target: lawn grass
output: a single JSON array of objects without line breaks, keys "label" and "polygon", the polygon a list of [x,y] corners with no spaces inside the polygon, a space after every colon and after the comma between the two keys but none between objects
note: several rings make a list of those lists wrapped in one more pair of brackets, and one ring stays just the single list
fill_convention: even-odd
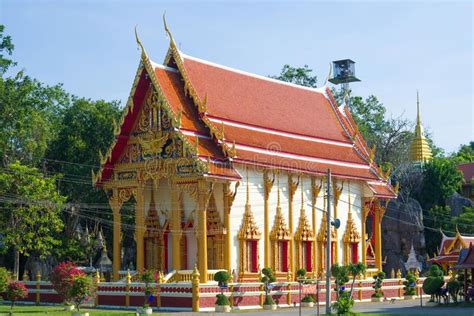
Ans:
[{"label": "lawn grass", "polygon": [[[34,316],[38,315],[63,316],[71,316],[71,311],[64,311],[62,306],[24,306],[20,305],[14,307],[13,311],[13,315],[17,316]],[[89,312],[89,316],[105,316],[109,315],[118,316],[136,316],[135,311],[131,310],[125,310],[121,311],[113,310],[89,309],[81,309],[81,312]],[[6,305],[0,305],[0,316],[4,316],[9,315],[10,310],[10,306]],[[157,316],[160,315],[167,315],[163,314],[153,313]]]}]

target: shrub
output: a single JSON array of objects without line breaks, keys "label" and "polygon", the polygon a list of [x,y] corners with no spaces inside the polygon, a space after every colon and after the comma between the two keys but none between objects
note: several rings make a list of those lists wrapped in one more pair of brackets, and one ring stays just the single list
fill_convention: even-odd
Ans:
[{"label": "shrub", "polygon": [[227,297],[223,294],[217,294],[216,296],[217,300],[216,300],[215,304],[219,306],[226,306],[230,305],[230,303]]},{"label": "shrub", "polygon": [[52,284],[53,288],[63,299],[66,304],[70,304],[72,298],[68,297],[69,290],[72,284],[72,279],[76,276],[82,275],[81,276],[85,275],[85,273],[77,268],[75,264],[71,262],[63,262],[54,267],[50,274],[50,280]]},{"label": "shrub", "polygon": [[461,284],[455,279],[450,279],[452,280],[448,281],[447,286],[448,292],[451,297],[453,300],[453,301],[457,303],[457,299],[461,288]]},{"label": "shrub", "polygon": [[307,272],[306,269],[302,268],[298,270],[297,270],[296,274],[297,278],[303,278],[305,277]]},{"label": "shrub", "polygon": [[433,296],[435,294],[439,292],[439,291],[445,283],[443,277],[443,271],[436,265],[432,265],[430,268],[429,276],[424,280],[422,288],[425,293]]},{"label": "shrub", "polygon": [[349,313],[354,303],[353,299],[351,298],[349,293],[345,291],[341,291],[337,300],[337,301],[332,304],[332,308],[335,309],[337,314],[340,315],[344,315]]},{"label": "shrub", "polygon": [[7,287],[8,283],[10,279],[10,275],[7,269],[3,267],[0,267],[0,293],[5,291]]},{"label": "shrub", "polygon": [[72,278],[72,282],[67,294],[74,304],[77,310],[80,311],[80,305],[86,300],[90,297],[95,296],[95,291],[96,285],[91,277],[83,274],[84,275],[76,275]]},{"label": "shrub", "polygon": [[341,291],[341,287],[349,281],[349,266],[341,265],[337,264],[332,265],[331,270],[331,275],[335,278],[336,292],[337,296],[339,296],[339,292]]},{"label": "shrub", "polygon": [[301,301],[301,302],[308,303],[315,303],[315,299],[310,295],[306,295]]},{"label": "shrub", "polygon": [[16,281],[11,281],[8,285],[6,289],[6,298],[11,301],[11,309],[13,309],[15,302],[20,299],[25,298],[26,298],[28,294],[28,290],[24,284],[24,283]]},{"label": "shrub", "polygon": [[227,285],[230,279],[231,279],[231,275],[226,271],[218,271],[214,276],[214,281],[217,281],[220,287],[222,285]]},{"label": "shrub", "polygon": [[373,297],[379,298],[384,296],[382,289],[383,280],[385,279],[385,273],[382,271],[380,271],[380,272],[373,276],[374,280],[373,285],[375,292],[372,296]]},{"label": "shrub", "polygon": [[155,281],[154,277],[154,273],[150,270],[146,270],[145,272],[140,275],[140,281],[144,283],[145,285],[144,290],[145,300],[143,306],[145,308],[149,307],[149,303],[151,302],[153,293],[153,287],[150,285]]},{"label": "shrub", "polygon": [[269,268],[263,268],[262,271],[263,277],[262,275],[261,282],[264,283],[265,297],[264,305],[274,305],[275,303],[269,294],[270,290],[269,288],[269,284],[276,281],[276,279],[271,269]]},{"label": "shrub", "polygon": [[415,289],[416,283],[417,278],[416,277],[412,272],[408,272],[403,283],[404,287],[404,295],[408,296],[413,295],[415,295],[416,291]]}]

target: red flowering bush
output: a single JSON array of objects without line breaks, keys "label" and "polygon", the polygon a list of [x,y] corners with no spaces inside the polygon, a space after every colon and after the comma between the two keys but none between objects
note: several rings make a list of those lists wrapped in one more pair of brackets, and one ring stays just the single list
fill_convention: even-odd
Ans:
[{"label": "red flowering bush", "polygon": [[73,278],[76,276],[83,276],[86,274],[78,269],[74,263],[70,262],[63,262],[54,267],[50,275],[50,280],[54,289],[63,299],[66,304],[68,304],[71,302],[71,298],[68,294],[73,282]]},{"label": "red flowering bush", "polygon": [[24,283],[16,281],[13,281],[8,284],[6,291],[6,298],[11,301],[11,309],[13,309],[15,302],[20,299],[25,298],[26,298],[28,294],[28,290],[24,284]]}]

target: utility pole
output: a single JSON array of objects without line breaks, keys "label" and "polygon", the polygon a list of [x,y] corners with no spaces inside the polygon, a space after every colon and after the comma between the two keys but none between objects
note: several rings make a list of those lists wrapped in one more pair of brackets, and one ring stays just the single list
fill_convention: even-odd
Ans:
[{"label": "utility pole", "polygon": [[327,206],[326,219],[327,225],[326,229],[327,229],[326,233],[327,237],[326,252],[326,314],[329,315],[331,314],[331,215],[330,217],[331,211],[331,188],[330,190],[331,182],[331,171],[332,170],[328,169],[327,174],[327,186],[326,184],[327,192]]}]

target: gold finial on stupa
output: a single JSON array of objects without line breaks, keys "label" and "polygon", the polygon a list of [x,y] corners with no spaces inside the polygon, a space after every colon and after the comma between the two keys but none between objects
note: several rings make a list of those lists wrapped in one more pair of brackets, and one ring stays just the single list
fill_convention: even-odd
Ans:
[{"label": "gold finial on stupa", "polygon": [[415,130],[415,134],[411,144],[410,151],[410,160],[414,162],[420,162],[422,163],[432,158],[431,148],[430,148],[426,139],[424,133],[423,127],[421,123],[420,107],[419,102],[419,94],[417,90],[417,117]]}]

